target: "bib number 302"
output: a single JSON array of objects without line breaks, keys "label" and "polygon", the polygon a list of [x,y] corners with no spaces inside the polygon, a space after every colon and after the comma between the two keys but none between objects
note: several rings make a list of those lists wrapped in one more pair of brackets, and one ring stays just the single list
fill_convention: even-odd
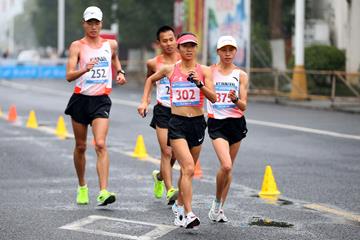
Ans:
[{"label": "bib number 302", "polygon": [[197,99],[195,97],[195,91],[192,89],[185,89],[181,90],[176,90],[175,92],[175,96],[176,100],[193,100]]}]

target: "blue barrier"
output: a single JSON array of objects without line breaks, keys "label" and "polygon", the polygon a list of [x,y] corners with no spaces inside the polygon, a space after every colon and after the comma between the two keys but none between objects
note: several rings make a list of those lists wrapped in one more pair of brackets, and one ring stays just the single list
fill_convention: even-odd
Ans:
[{"label": "blue barrier", "polygon": [[18,65],[14,65],[12,66],[0,66],[0,79],[65,79],[66,72],[66,68],[65,65],[47,66]]}]

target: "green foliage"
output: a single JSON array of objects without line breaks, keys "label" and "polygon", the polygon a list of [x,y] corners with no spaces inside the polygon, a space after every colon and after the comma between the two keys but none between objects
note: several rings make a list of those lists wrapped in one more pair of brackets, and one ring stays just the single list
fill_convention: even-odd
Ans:
[{"label": "green foliage", "polygon": [[305,65],[306,69],[323,70],[344,70],[345,68],[345,53],[342,51],[333,46],[319,45],[312,45],[314,46],[307,47],[305,50]]},{"label": "green foliage", "polygon": [[[308,70],[345,70],[345,62],[346,60],[344,51],[342,51],[333,46],[321,45],[313,45],[305,48],[304,61],[305,59],[305,68]],[[289,68],[293,68],[294,64],[294,58],[293,56],[289,63]]]},{"label": "green foliage", "polygon": [[[86,7],[93,5],[97,6],[102,9],[104,15],[103,24],[103,29],[110,29],[112,22],[118,22],[119,26],[119,40],[122,45],[128,47],[150,47],[152,42],[156,39],[156,30],[162,25],[173,25],[173,1],[151,0],[153,1],[141,0],[134,1],[132,0],[76,0],[65,0],[65,43],[67,47],[73,41],[83,37],[83,31],[81,23],[82,19],[82,14]],[[57,47],[57,1],[41,0],[35,0],[36,8],[32,12],[32,22],[36,31],[37,40],[40,46],[48,46]],[[112,7],[113,3],[117,4],[117,10],[112,13]]]},{"label": "green foliage", "polygon": [[126,47],[133,48],[139,48],[139,46],[150,47],[152,42],[156,41],[156,32],[159,27],[163,25],[173,26],[173,1],[153,0],[150,1],[146,0],[139,0],[135,1],[131,0],[122,0],[118,5],[117,17],[119,24],[120,40]]},{"label": "green foliage", "polygon": [[[337,70],[341,71],[345,69],[345,53],[333,46],[321,45],[313,45],[305,48],[305,53],[304,57],[306,70]],[[331,75],[313,74],[308,74],[307,77],[308,85],[308,89],[310,94],[323,95],[331,95]],[[289,63],[289,67],[293,69],[294,63],[294,58],[293,56]]]},{"label": "green foliage", "polygon": [[270,31],[265,26],[259,23],[255,23],[252,25],[251,40],[251,67],[255,68],[270,67],[271,65],[271,49],[268,35],[269,35],[268,31]]},{"label": "green foliage", "polygon": [[[257,67],[272,67],[271,58],[270,35],[269,6],[270,8],[269,1],[259,0],[252,0],[251,3],[251,66],[256,68]],[[295,1],[286,1],[282,0],[282,22],[283,36],[287,37],[291,36],[294,28],[294,12],[293,10]]]}]

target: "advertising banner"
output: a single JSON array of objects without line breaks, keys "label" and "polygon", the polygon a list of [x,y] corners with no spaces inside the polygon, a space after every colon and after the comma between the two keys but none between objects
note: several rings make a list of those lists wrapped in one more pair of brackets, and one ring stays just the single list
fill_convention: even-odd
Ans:
[{"label": "advertising banner", "polygon": [[207,0],[208,16],[208,53],[211,63],[216,63],[217,61],[216,45],[219,37],[225,35],[231,35],[236,39],[238,46],[237,54],[235,58],[235,64],[241,67],[246,67],[248,63],[247,57],[249,49],[248,48],[250,39],[250,12],[249,14],[250,6],[250,0]]}]

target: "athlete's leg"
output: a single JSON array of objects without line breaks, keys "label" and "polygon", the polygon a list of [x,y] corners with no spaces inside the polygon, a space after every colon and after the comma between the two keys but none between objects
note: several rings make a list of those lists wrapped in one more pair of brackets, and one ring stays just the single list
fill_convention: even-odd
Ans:
[{"label": "athlete's leg", "polygon": [[171,153],[172,155],[171,147],[167,145],[168,133],[168,129],[164,128],[159,128],[157,125],[156,130],[157,138],[160,146],[161,154],[160,171],[160,175],[159,180],[164,180],[164,183],[167,191],[168,190],[172,187],[172,166],[170,160],[171,162]]},{"label": "athlete's leg", "polygon": [[79,186],[84,186],[86,185],[85,176],[85,172],[86,160],[85,156],[86,148],[87,130],[88,126],[77,122],[72,119],[72,125],[75,138],[75,147],[73,156],[74,160],[74,163],[79,183]]},{"label": "athlete's leg", "polygon": [[109,119],[105,118],[97,118],[92,121],[92,131],[94,136],[95,142],[95,149],[97,156],[97,171],[99,179],[99,183],[100,191],[106,189],[108,184],[109,170],[109,158],[107,149],[106,144],[106,137],[108,132],[109,124]]},{"label": "athlete's leg", "polygon": [[192,179],[194,172],[194,160],[192,155],[188,147],[188,145],[185,139],[173,139],[175,140],[170,140],[172,148],[179,163],[181,168],[181,174],[179,180],[179,185],[181,193],[180,196],[185,208],[185,213],[191,212],[192,210],[191,204],[192,200]]},{"label": "athlete's leg", "polygon": [[[226,199],[230,186],[232,179],[232,172],[231,170],[225,182],[223,190],[221,197],[222,206],[223,205],[224,205]],[[231,166],[233,166],[238,152],[240,147],[241,141],[240,141],[231,145],[230,148]]]},{"label": "athlete's leg", "polygon": [[215,151],[220,163],[220,167],[217,173],[216,182],[216,199],[221,202],[224,188],[228,180],[228,176],[229,176],[232,169],[232,163],[230,155],[229,145],[228,141],[227,141],[222,138],[217,138],[213,140],[212,139],[212,143]]}]

